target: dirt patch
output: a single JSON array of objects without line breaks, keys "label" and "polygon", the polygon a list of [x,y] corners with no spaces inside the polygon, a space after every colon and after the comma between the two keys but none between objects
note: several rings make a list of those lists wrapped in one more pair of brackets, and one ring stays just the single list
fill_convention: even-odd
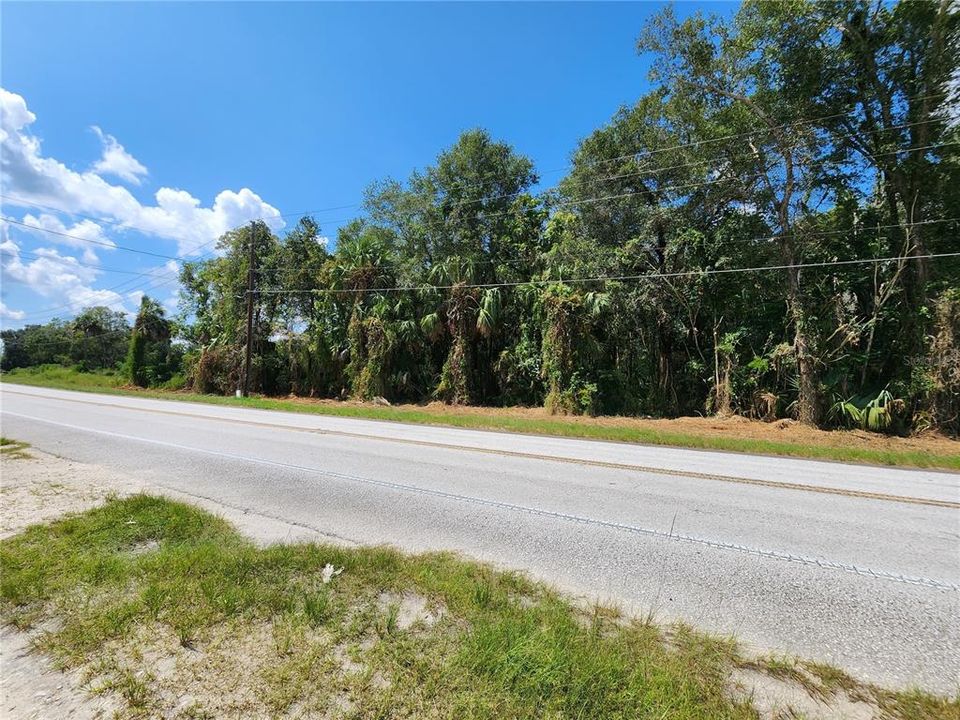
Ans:
[{"label": "dirt patch", "polygon": [[101,467],[73,462],[31,449],[29,459],[4,456],[0,460],[0,496],[4,505],[0,517],[0,538],[5,538],[15,534],[30,525],[47,521],[69,513],[84,511],[100,504],[111,495],[125,495],[134,490],[129,479]]},{"label": "dirt patch", "polygon": [[870,720],[881,717],[880,708],[875,704],[852,698],[843,690],[814,695],[801,683],[774,677],[756,670],[738,669],[731,674],[729,681],[731,696],[738,700],[751,702],[762,720],[786,720],[796,718],[808,720]]},{"label": "dirt patch", "polygon": [[137,556],[147,554],[156,550],[159,549],[160,545],[158,541],[154,540],[148,540],[136,544],[127,551],[130,555]]},{"label": "dirt patch", "polygon": [[132,687],[142,686],[144,693],[136,698],[141,710],[151,717],[175,718],[198,717],[209,718],[230,717],[263,718],[269,717],[338,718],[349,713],[355,705],[351,687],[368,682],[377,687],[379,675],[343,647],[334,645],[327,631],[288,626],[280,618],[272,622],[232,621],[203,631],[188,648],[183,646],[174,630],[160,623],[143,626],[133,635],[110,643],[97,655],[111,660],[93,664],[95,675],[90,683],[126,697]]},{"label": "dirt patch", "polygon": [[[73,462],[31,449],[28,458],[4,454],[0,460],[0,497],[2,504],[0,515],[0,538],[9,537],[31,525],[54,519],[67,513],[80,512],[99,505],[112,495],[122,495],[130,493],[130,480],[97,466]],[[123,705],[116,696],[94,696],[85,689],[80,673],[64,673],[55,668],[49,659],[31,650],[34,635],[3,627],[0,637],[2,714],[5,718],[74,718],[81,720],[112,717]]]},{"label": "dirt patch", "polygon": [[378,596],[378,606],[381,611],[387,613],[395,612],[395,623],[398,630],[406,630],[419,623],[429,626],[433,625],[445,615],[445,609],[419,594],[408,592],[401,594],[384,592]]},{"label": "dirt patch", "polygon": [[0,675],[0,717],[22,720],[46,720],[50,718],[63,718],[73,720],[93,720],[103,718],[111,718],[123,707],[118,698],[107,696],[95,697],[83,691],[83,679],[79,673],[64,673],[57,669],[49,659],[32,652],[32,636],[4,626],[0,631],[0,647],[2,651],[2,671]]},{"label": "dirt patch", "polygon": [[[78,513],[100,505],[113,495],[119,497],[157,489],[101,466],[75,462],[30,448],[28,458],[5,453],[0,459],[0,538],[9,537],[34,524],[46,522],[70,513]],[[89,677],[74,672],[64,673],[54,667],[50,659],[32,650],[34,635],[6,626],[0,635],[0,717],[13,719],[42,718],[76,718],[80,720],[112,717],[128,703],[123,692],[131,694],[149,679],[136,673],[113,675],[121,678],[116,687],[104,685],[102,676],[99,682],[100,695],[90,691],[99,689],[96,683],[88,683]],[[225,515],[264,544],[294,539],[318,539],[321,535],[279,521],[205,503],[206,507]],[[160,629],[151,643],[143,644],[144,667],[160,678],[177,676],[178,662],[201,673],[195,657],[174,638],[172,648],[167,648],[172,633]],[[194,717],[195,703],[188,692],[166,705],[172,717]],[[154,551],[159,547],[156,541],[146,541],[128,549],[131,554],[142,554]],[[225,700],[225,707],[242,706],[246,699],[236,691]],[[250,643],[262,639],[255,633],[240,633]],[[229,661],[221,658],[224,670]],[[101,676],[108,669],[100,668]],[[232,675],[225,670],[224,678]]]},{"label": "dirt patch", "polygon": [[[735,415],[723,417],[686,417],[667,419],[608,416],[593,417],[553,415],[543,408],[517,407],[468,407],[447,405],[438,401],[425,404],[395,404],[390,407],[401,415],[405,411],[436,415],[438,425],[444,423],[444,417],[469,417],[489,420],[494,426],[498,420],[510,418],[560,422],[574,426],[589,426],[632,429],[667,434],[684,434],[702,437],[720,437],[800,444],[820,447],[851,448],[906,452],[910,451],[927,452],[939,455],[955,455],[960,453],[960,441],[933,432],[907,437],[890,436],[858,430],[820,430],[786,419],[767,422]],[[336,407],[352,406],[361,407],[375,407],[372,403],[303,398],[292,396],[282,399],[295,404]]]}]

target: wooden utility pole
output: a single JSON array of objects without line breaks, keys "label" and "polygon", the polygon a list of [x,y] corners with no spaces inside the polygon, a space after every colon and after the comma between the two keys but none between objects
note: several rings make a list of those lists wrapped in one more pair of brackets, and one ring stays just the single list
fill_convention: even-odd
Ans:
[{"label": "wooden utility pole", "polygon": [[249,236],[249,260],[247,294],[247,313],[245,358],[242,389],[241,393],[243,397],[247,397],[249,392],[251,359],[253,339],[254,297],[256,253],[255,245],[257,225],[255,221],[251,221]]}]

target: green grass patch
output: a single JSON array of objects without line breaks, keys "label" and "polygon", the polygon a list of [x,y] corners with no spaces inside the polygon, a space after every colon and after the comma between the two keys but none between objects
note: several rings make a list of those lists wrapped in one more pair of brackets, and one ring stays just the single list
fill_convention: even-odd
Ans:
[{"label": "green grass patch", "polygon": [[[125,717],[173,716],[177,699],[188,694],[194,702],[177,717],[264,716],[482,718],[757,718],[748,702],[731,698],[727,686],[728,671],[740,662],[734,644],[677,625],[666,631],[650,623],[629,620],[606,608],[583,609],[541,584],[447,554],[406,555],[387,548],[348,548],[311,544],[255,547],[225,522],[193,506],[142,495],[108,502],[105,506],[28,530],[0,543],[0,610],[4,619],[24,629],[44,625],[37,644],[65,666],[85,669],[93,691],[113,693],[123,700]],[[884,708],[894,717],[955,718],[959,703],[918,693],[884,693]]]},{"label": "green grass patch", "polygon": [[84,372],[72,367],[53,364],[27,368],[17,368],[3,372],[2,379],[6,381],[46,387],[84,391],[101,391],[119,388],[126,381],[118,371],[107,370],[95,372]]},{"label": "green grass patch", "polygon": [[642,426],[621,426],[560,417],[535,418],[512,415],[506,411],[502,415],[449,412],[435,408],[389,407],[368,405],[297,402],[279,398],[256,397],[240,398],[161,390],[142,390],[123,387],[123,379],[115,374],[92,374],[58,366],[44,366],[37,368],[20,368],[4,373],[2,379],[6,382],[72,390],[127,395],[301,413],[508,432],[737,452],[881,465],[960,470],[960,453],[942,454],[926,451],[870,448],[825,444],[755,439],[735,436],[735,429],[728,435],[677,432]]},{"label": "green grass patch", "polygon": [[11,459],[28,459],[32,457],[26,450],[30,445],[27,442],[19,441],[4,437],[0,437],[0,457]]}]

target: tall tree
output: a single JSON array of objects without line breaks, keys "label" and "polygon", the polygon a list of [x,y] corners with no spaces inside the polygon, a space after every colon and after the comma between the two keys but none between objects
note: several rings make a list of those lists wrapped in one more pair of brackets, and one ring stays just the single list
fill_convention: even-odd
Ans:
[{"label": "tall tree", "polygon": [[166,318],[163,307],[156,301],[145,295],[141,298],[140,307],[131,333],[126,361],[126,372],[130,381],[136,385],[143,387],[160,384],[168,380],[178,367],[179,359],[171,344],[173,329],[172,323]]},{"label": "tall tree", "polygon": [[654,52],[659,56],[651,74],[693,110],[699,138],[709,139],[714,150],[742,170],[732,181],[738,186],[745,209],[762,217],[773,235],[786,276],[786,304],[793,331],[793,344],[799,376],[798,417],[802,422],[814,424],[819,420],[821,405],[815,342],[799,265],[804,260],[803,226],[824,187],[822,166],[816,162],[818,144],[816,128],[795,122],[809,110],[782,92],[783,78],[775,54],[776,39],[768,35],[756,36],[743,31],[740,15],[731,26],[715,18],[706,19],[698,15],[679,23],[668,10],[648,25],[638,44],[639,49]]}]

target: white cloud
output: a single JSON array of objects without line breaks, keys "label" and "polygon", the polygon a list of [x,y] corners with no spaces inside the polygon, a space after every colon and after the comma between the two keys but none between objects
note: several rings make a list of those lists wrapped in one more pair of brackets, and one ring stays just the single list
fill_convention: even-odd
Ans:
[{"label": "white cloud", "polygon": [[102,144],[102,157],[91,168],[94,173],[101,175],[112,175],[128,183],[136,185],[141,185],[141,177],[148,174],[147,168],[134,157],[126,151],[124,147],[118,142],[114,136],[105,133],[97,126],[90,127],[99,138]]},{"label": "white cloud", "polygon": [[55,249],[43,248],[33,251],[37,258],[29,262],[24,262],[20,255],[20,247],[7,238],[0,245],[0,270],[4,282],[12,281],[24,284],[39,295],[52,302],[51,312],[36,318],[37,322],[46,322],[53,316],[67,316],[75,314],[84,308],[95,305],[103,305],[119,310],[127,310],[123,304],[123,296],[112,290],[94,289],[92,285],[99,273],[98,269],[80,265],[76,258],[62,255]]},{"label": "white cloud", "polygon": [[[30,207],[34,204],[50,205],[69,213],[102,216],[118,222],[124,227],[176,242],[178,255],[195,255],[212,248],[214,241],[226,231],[255,219],[263,219],[272,229],[281,229],[284,223],[278,210],[246,187],[238,191],[224,190],[217,195],[211,207],[203,207],[200,200],[183,190],[161,187],[155,194],[155,205],[144,205],[125,187],[110,183],[95,171],[77,172],[55,159],[42,155],[40,140],[29,130],[36,117],[29,109],[23,97],[0,88],[0,145],[0,166],[6,204]],[[124,169],[136,179],[138,175],[128,164]],[[20,198],[22,202],[11,200],[10,196]],[[105,159],[110,148],[105,148]]]},{"label": "white cloud", "polygon": [[93,241],[106,249],[115,247],[115,243],[104,235],[102,227],[91,220],[85,219],[71,226],[67,226],[58,218],[50,214],[42,213],[37,216],[30,214],[25,215],[21,222],[28,227],[18,226],[46,241],[83,250],[83,262],[96,263],[99,259],[94,250],[94,246],[89,241]]},{"label": "white cloud", "polygon": [[25,317],[25,313],[22,311],[12,309],[6,306],[7,305],[0,299],[0,319],[7,319],[15,321],[20,321]]}]

